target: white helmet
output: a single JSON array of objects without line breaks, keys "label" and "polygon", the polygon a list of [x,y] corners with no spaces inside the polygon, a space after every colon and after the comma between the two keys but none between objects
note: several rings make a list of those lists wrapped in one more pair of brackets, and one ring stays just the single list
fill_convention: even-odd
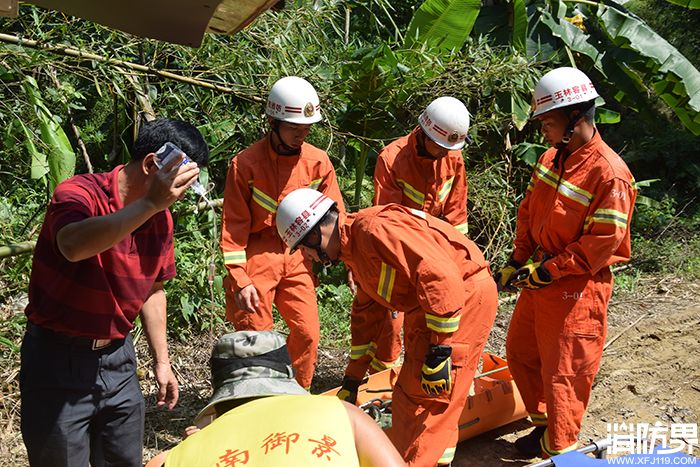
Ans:
[{"label": "white helmet", "polygon": [[279,79],[273,86],[268,97],[266,109],[266,114],[271,117],[281,121],[299,124],[310,124],[320,122],[321,118],[319,99],[315,90],[309,82],[302,78],[294,76],[290,76]]},{"label": "white helmet", "polygon": [[294,249],[304,237],[336,203],[331,199],[319,191],[308,188],[299,188],[286,195],[277,208],[276,217],[276,226],[279,235],[290,249]]},{"label": "white helmet", "polygon": [[531,118],[536,117],[552,110],[565,107],[579,103],[588,102],[600,96],[591,81],[584,73],[577,69],[569,67],[562,67],[550,71],[543,76],[538,82],[535,88],[532,105],[532,114]]},{"label": "white helmet", "polygon": [[419,117],[418,121],[421,127],[431,140],[442,147],[451,150],[457,150],[463,148],[466,143],[467,133],[469,128],[470,122],[469,112],[463,103],[457,99],[448,96],[438,98],[431,102],[425,110]]}]

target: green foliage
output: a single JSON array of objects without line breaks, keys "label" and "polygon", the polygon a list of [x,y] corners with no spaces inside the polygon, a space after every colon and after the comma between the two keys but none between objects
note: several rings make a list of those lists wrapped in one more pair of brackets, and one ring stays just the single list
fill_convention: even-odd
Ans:
[{"label": "green foliage", "polygon": [[700,67],[700,35],[690,33],[700,28],[700,11],[687,10],[679,6],[670,5],[667,0],[631,0],[625,3],[625,7],[640,17],[653,29],[672,44],[680,53],[693,63],[696,68]]},{"label": "green foliage", "polygon": [[[535,128],[527,124],[532,88],[547,67],[574,62],[591,73],[597,60],[565,47],[552,31],[559,28],[574,39],[584,33],[582,45],[606,50],[599,75],[606,97],[613,97],[619,88],[637,100],[650,88],[644,82],[672,81],[672,74],[622,40],[623,34],[608,35],[605,20],[595,13],[613,5],[586,5],[588,34],[564,19],[573,15],[573,4],[538,0],[504,0],[480,7],[481,2],[428,1],[414,17],[415,2],[365,0],[349,2],[317,2],[289,7],[278,13],[266,13],[235,37],[208,35],[198,50],[133,37],[84,21],[22,4],[20,18],[2,20],[3,31],[50,43],[63,43],[116,60],[138,63],[229,88],[225,93],[148,74],[130,75],[126,68],[14,46],[0,45],[0,122],[3,128],[0,164],[0,213],[4,243],[35,239],[51,187],[30,175],[45,176],[51,154],[64,154],[57,149],[77,148],[77,135],[68,123],[71,114],[95,171],[104,171],[128,160],[128,148],[141,121],[137,92],[147,93],[157,114],[190,121],[199,127],[213,150],[206,175],[213,185],[212,198],[222,196],[229,159],[268,131],[262,108],[269,88],[281,76],[293,74],[308,78],[320,93],[324,122],[313,127],[308,141],[330,152],[347,205],[353,210],[371,204],[374,161],[384,144],[413,130],[424,107],[438,95],[451,95],[465,102],[472,115],[471,143],[465,151],[469,181],[470,234],[494,261],[503,260],[511,246],[515,211],[531,173],[529,166],[545,148]],[[171,330],[182,337],[223,320],[223,275],[214,214],[182,212],[176,219],[176,256],[179,276],[167,284]],[[694,173],[691,152],[698,142],[685,132],[686,140],[675,129],[655,147],[652,137],[636,138],[633,130],[615,148],[632,141],[624,154],[632,163],[652,169],[661,160],[668,162],[666,177],[678,177],[678,192],[688,187]],[[319,305],[324,343],[332,344],[347,338],[351,295],[344,283],[344,270],[337,268],[320,277]],[[2,261],[1,297],[13,296],[26,289],[31,259],[24,256]],[[619,87],[617,73],[607,73],[607,47],[627,67]],[[610,101],[610,112],[599,112],[600,121],[613,122],[619,110],[623,126],[630,110]],[[647,234],[656,232],[651,212],[639,229]],[[457,4],[467,8],[470,15],[444,15]],[[213,253],[217,265],[210,288],[209,263]],[[73,162],[78,173],[88,170],[81,158]],[[36,81],[32,103],[27,88],[30,78]],[[173,208],[179,212],[192,203],[191,197]],[[643,193],[657,196],[658,183]],[[657,178],[635,172],[638,179]],[[440,44],[436,50],[422,43]],[[446,41],[438,30],[453,38]]]},{"label": "green foliage", "polygon": [[700,9],[700,0],[665,0],[670,3],[688,8],[695,9]]},{"label": "green foliage", "polygon": [[696,233],[683,237],[666,236],[652,239],[640,237],[633,238],[633,267],[644,273],[669,274],[694,280],[700,279],[700,236]]},{"label": "green foliage", "polygon": [[446,50],[459,50],[464,44],[472,29],[481,8],[481,0],[426,0],[417,10],[408,28],[405,45],[410,48],[415,44],[424,44]]},{"label": "green foliage", "polygon": [[321,331],[321,345],[325,346],[340,347],[344,348],[349,347],[350,327],[350,312],[353,299],[353,295],[348,286],[344,284],[336,285],[329,283],[319,285],[317,289],[317,295],[319,316]]},{"label": "green foliage", "polygon": [[[167,282],[165,286],[169,304],[169,330],[184,339],[192,332],[203,331],[223,322],[225,314],[223,280],[226,272],[218,245],[219,239],[214,223],[219,221],[218,216],[214,216],[209,209],[200,213],[192,215],[176,216],[175,233],[175,253],[178,274],[175,278]],[[194,196],[188,195],[191,202]]]},{"label": "green foliage", "polygon": [[[48,154],[45,155],[37,151],[35,147],[28,146],[32,157],[32,178],[41,178],[48,173],[51,190],[61,182],[74,174],[75,168],[75,154],[68,139],[57,118],[45,105],[39,90],[36,80],[30,76],[26,76],[24,86],[29,101],[32,105],[39,121],[41,140]],[[26,127],[21,123],[23,132],[28,139],[32,137]],[[37,173],[35,169],[36,164],[40,166]]]}]

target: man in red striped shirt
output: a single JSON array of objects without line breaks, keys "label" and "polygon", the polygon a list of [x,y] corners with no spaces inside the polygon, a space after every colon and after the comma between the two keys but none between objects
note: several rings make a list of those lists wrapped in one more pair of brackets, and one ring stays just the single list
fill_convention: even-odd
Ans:
[{"label": "man in red striped shirt", "polygon": [[[157,405],[172,408],[178,400],[178,385],[169,363],[166,335],[166,299],[162,283],[175,276],[172,218],[168,209],[198,179],[198,165],[207,164],[208,147],[197,129],[188,123],[159,118],[143,125],[134,144],[131,161],[107,173],[77,175],[57,186],[47,212],[34,255],[27,308],[28,326],[22,345],[20,380],[22,433],[31,466],[96,466],[109,465],[142,466],[144,404],[136,374],[135,350],[129,333],[139,313],[153,355],[154,371],[159,388]],[[183,154],[177,155],[158,169],[155,152],[166,142],[175,143],[193,162],[182,164]]]}]

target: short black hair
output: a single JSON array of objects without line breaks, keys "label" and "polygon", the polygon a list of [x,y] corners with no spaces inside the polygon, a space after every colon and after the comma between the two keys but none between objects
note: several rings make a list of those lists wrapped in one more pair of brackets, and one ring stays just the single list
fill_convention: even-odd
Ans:
[{"label": "short black hair", "polygon": [[135,142],[132,147],[131,156],[132,161],[142,160],[146,155],[156,152],[165,142],[171,142],[181,149],[193,161],[200,167],[206,166],[209,158],[209,148],[199,130],[190,123],[166,118],[159,118],[142,124]]},{"label": "short black hair", "polygon": [[320,227],[331,224],[335,224],[338,218],[339,212],[337,204],[333,204],[316,225]]}]

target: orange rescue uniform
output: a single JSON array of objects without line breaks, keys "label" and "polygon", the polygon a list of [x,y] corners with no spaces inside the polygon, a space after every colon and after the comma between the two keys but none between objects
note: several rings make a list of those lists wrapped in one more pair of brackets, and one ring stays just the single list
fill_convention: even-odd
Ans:
[{"label": "orange rescue uniform", "polygon": [[[392,142],[379,153],[374,175],[374,206],[395,203],[423,211],[447,221],[461,232],[467,233],[467,183],[463,157],[460,150],[449,151],[445,157],[434,159],[419,155],[417,133],[421,130],[417,127],[409,134]],[[350,364],[346,370],[346,375],[356,379],[362,379],[369,365],[371,372],[380,371],[395,365],[401,353],[400,331],[403,323],[403,317],[377,304],[359,290],[357,304],[351,319],[353,342]],[[382,315],[384,322],[378,329],[372,323]],[[363,348],[371,342],[372,350],[368,355],[363,352]],[[373,328],[381,334],[375,336],[372,332]]]},{"label": "orange rescue uniform", "polygon": [[[225,187],[221,246],[228,275],[225,281],[226,297],[226,317],[239,330],[271,330],[273,325],[272,308],[273,301],[290,329],[287,345],[298,383],[306,388],[310,386],[317,359],[317,348],[320,335],[314,280],[310,260],[305,260],[300,250],[291,254],[278,235],[275,226],[275,215],[278,204],[289,192],[299,188],[307,187],[319,190],[335,201],[342,212],[344,207],[333,166],[325,152],[307,143],[303,144],[299,155],[283,156],[276,153],[271,146],[268,135],[233,158],[230,164]],[[251,284],[255,285],[260,298],[259,312],[252,313],[238,309],[234,299],[234,293]]]},{"label": "orange rescue uniform", "polygon": [[593,380],[599,368],[607,326],[607,306],[612,290],[613,281],[609,266],[617,262],[629,260],[631,253],[629,227],[636,195],[633,177],[623,160],[603,142],[597,130],[592,139],[565,159],[558,170],[552,165],[557,149],[551,148],[542,155],[535,168],[525,197],[518,210],[515,245],[513,259],[523,264],[532,256],[537,262],[548,257],[545,266],[554,281],[551,285],[535,290],[523,289],[517,302],[508,333],[506,345],[509,367],[534,424],[548,427],[541,442],[544,455],[552,456],[575,448],[583,415],[588,403]]},{"label": "orange rescue uniform", "polygon": [[[479,359],[494,320],[497,306],[497,290],[491,279],[487,261],[474,243],[447,223],[423,212],[395,204],[369,208],[348,216],[340,215],[341,260],[352,270],[356,282],[367,298],[386,308],[404,313],[405,359],[393,391],[392,414],[392,428],[387,434],[410,466],[432,466],[451,463],[458,438],[458,424]],[[421,369],[430,343],[452,346],[452,393],[430,397],[421,390]],[[357,298],[352,308],[366,305]],[[376,325],[382,326],[383,320],[375,320]]]}]

